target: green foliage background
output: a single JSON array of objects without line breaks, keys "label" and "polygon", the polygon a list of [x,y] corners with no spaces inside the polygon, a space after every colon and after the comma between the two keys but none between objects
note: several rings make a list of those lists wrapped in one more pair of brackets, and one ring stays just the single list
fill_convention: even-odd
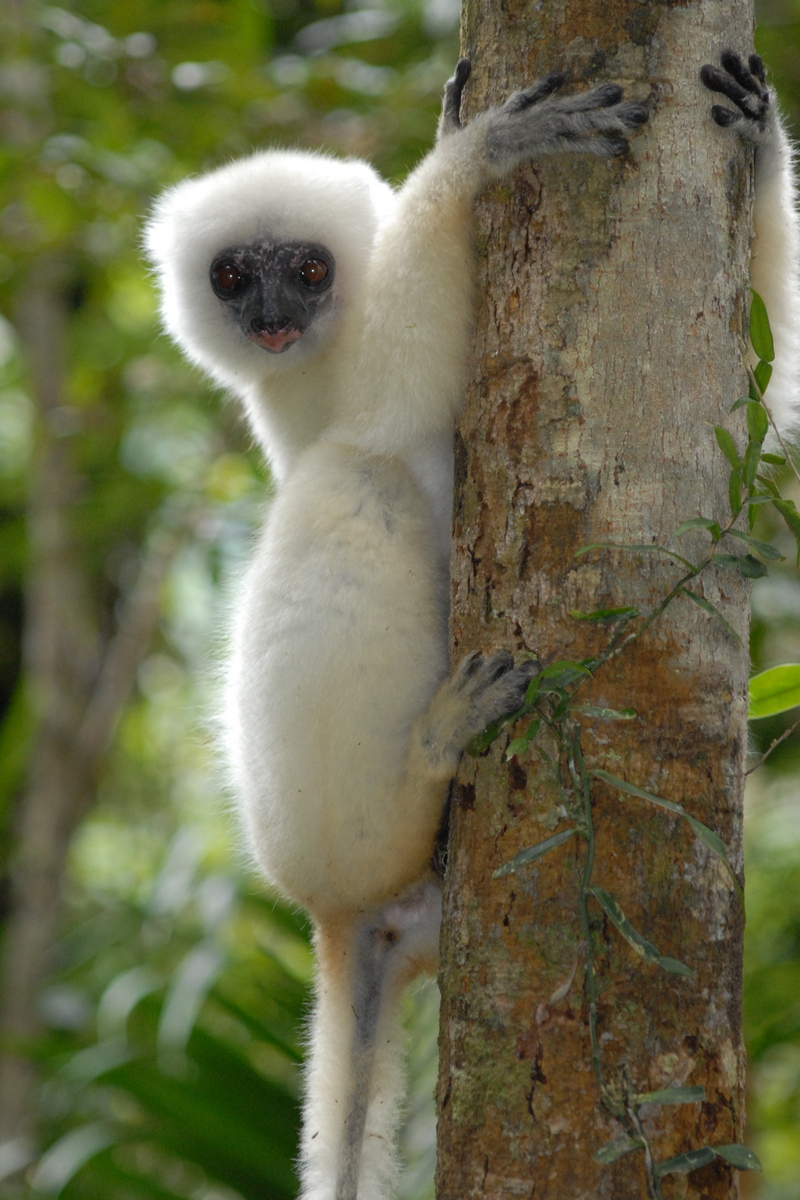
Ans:
[{"label": "green foliage background", "polygon": [[[7,1200],[44,1195],[104,1200],[265,1200],[293,1196],[302,1012],[306,1011],[311,960],[304,922],[266,896],[250,872],[228,813],[209,715],[218,706],[215,664],[223,657],[217,634],[270,482],[232,406],[222,403],[159,335],[153,294],[138,251],[140,224],[154,194],[173,181],[265,144],[316,146],[364,156],[398,180],[432,140],[441,87],[457,55],[457,8],[448,0],[206,0],[86,0],[63,7],[13,2],[0,16],[2,136],[0,182],[0,594],[0,871],[8,875],[31,741],[31,713],[23,691],[21,641],[29,556],[26,519],[32,456],[46,437],[67,441],[81,479],[70,517],[99,639],[105,637],[154,538],[163,530],[186,529],[165,581],[158,631],[141,663],[91,808],[72,841],[63,928],[40,1001],[45,1033],[26,1049],[41,1067],[36,1146],[0,1146],[0,1195]],[[750,1141],[765,1163],[765,1178],[748,1184],[765,1200],[793,1200],[800,1187],[800,738],[789,737],[753,780],[748,813],[748,960],[745,990],[751,1068]],[[41,427],[16,329],[28,282],[42,261],[57,261],[70,297],[64,399]],[[405,1196],[430,1195],[435,1000],[429,988],[416,1006]],[[754,588],[753,656],[757,668],[800,659],[800,581],[788,566]],[[759,42],[795,127],[800,129],[800,0],[763,1]],[[755,738],[765,748],[788,722],[760,722]]]}]

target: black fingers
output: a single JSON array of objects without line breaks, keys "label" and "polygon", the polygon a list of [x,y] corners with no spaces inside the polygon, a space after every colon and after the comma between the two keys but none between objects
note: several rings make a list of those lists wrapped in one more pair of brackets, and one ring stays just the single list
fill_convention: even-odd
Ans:
[{"label": "black fingers", "polygon": [[553,72],[542,78],[528,88],[519,91],[513,94],[506,103],[506,108],[510,111],[520,111],[531,106],[552,93],[562,86],[565,78],[564,74],[560,72]]},{"label": "black fingers", "polygon": [[736,53],[730,50],[722,51],[720,59],[723,68],[742,86],[747,90],[760,96],[762,89],[758,80]]},{"label": "black fingers", "polygon": [[[722,93],[736,105],[742,115],[752,121],[764,122],[769,104],[769,93],[766,87],[763,62],[758,55],[751,55],[747,66],[735,52],[726,49],[721,55],[722,69],[710,64],[703,66],[700,73],[702,83],[710,90]],[[736,112],[728,118],[719,116],[724,110],[719,106],[714,106],[711,117],[722,126],[736,125],[741,118]]]},{"label": "black fingers", "polygon": [[649,111],[646,105],[632,103],[624,106],[624,118],[627,123],[637,127],[641,126],[649,120]]},{"label": "black fingers", "polygon": [[445,128],[449,130],[461,128],[460,110],[463,91],[471,72],[471,61],[467,58],[460,58],[458,62],[453,75],[445,85],[442,118],[442,122]]},{"label": "black fingers", "polygon": [[730,127],[742,121],[743,118],[741,114],[719,105],[714,105],[711,110],[711,114],[714,121],[720,126],[724,128]]}]

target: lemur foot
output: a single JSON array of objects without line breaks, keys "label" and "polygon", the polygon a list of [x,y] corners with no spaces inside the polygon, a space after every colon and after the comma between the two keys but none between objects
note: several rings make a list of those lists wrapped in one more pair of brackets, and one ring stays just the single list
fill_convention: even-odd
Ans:
[{"label": "lemur foot", "polygon": [[531,679],[542,669],[537,660],[529,660],[515,667],[511,653],[502,650],[486,659],[478,653],[470,654],[463,659],[450,679],[442,685],[432,701],[425,718],[421,744],[433,768],[449,776],[454,772],[462,751],[472,738],[481,732],[492,722],[521,708]]},{"label": "lemur foot", "polygon": [[722,69],[709,64],[703,66],[700,73],[701,81],[709,90],[722,93],[738,107],[738,112],[721,105],[712,105],[711,114],[715,122],[722,127],[731,127],[744,139],[753,143],[759,142],[767,132],[771,114],[769,90],[766,85],[764,64],[756,53],[749,55],[748,66],[733,50],[725,50],[721,55]]}]

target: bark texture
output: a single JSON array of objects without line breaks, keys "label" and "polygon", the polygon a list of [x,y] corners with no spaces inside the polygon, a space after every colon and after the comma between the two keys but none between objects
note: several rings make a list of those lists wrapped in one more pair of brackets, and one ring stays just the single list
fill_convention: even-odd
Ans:
[{"label": "bark texture", "polygon": [[[675,542],[671,533],[686,517],[727,517],[727,465],[715,446],[712,424],[740,428],[727,412],[746,387],[739,343],[746,321],[752,166],[749,152],[714,126],[698,70],[728,45],[747,53],[753,40],[752,4],[702,0],[691,4],[593,0],[468,1],[462,43],[473,64],[468,103],[475,112],[552,69],[566,69],[571,89],[610,79],[651,104],[651,118],[624,161],[554,160],[524,169],[511,184],[488,192],[479,207],[480,278],[474,373],[457,444],[452,636],[454,654],[503,646],[550,661],[596,653],[608,632],[572,619],[568,612],[632,604],[649,611],[679,578],[680,566],[657,554],[600,551],[575,559],[575,551],[590,542],[662,543],[689,553],[706,545],[698,535]],[[578,896],[587,846],[577,837],[515,875],[493,880],[491,873],[515,854],[565,827],[564,798],[542,756],[504,761],[505,735],[483,759],[465,761],[454,792],[443,940],[438,1196],[445,1200],[511,1196],[579,1200],[648,1196],[642,1152],[601,1167],[591,1156],[622,1130],[602,1109],[592,1065]],[[692,966],[695,978],[678,978],[639,958],[594,904],[592,915],[598,985],[598,1029],[604,1075],[615,1086],[628,1070],[638,1092],[676,1085],[704,1085],[707,1102],[644,1109],[644,1126],[659,1162],[695,1147],[743,1141],[743,1056],[740,1015],[742,910],[727,875],[682,819],[595,782],[591,793],[597,842],[592,882],[613,893],[636,928],[666,954]],[[581,700],[639,714],[627,723],[581,719],[587,763],[679,803],[723,837],[739,872],[748,656],[718,622],[681,597],[639,643],[602,670]],[[737,1194],[736,1172],[719,1160],[700,1170],[663,1179],[664,1197],[729,1197]],[[748,590],[736,575],[710,570],[697,588],[747,641]]]}]

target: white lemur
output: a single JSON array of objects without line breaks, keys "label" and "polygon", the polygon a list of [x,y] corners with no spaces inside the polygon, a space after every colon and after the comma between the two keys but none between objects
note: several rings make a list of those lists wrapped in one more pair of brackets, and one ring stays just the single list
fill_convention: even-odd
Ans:
[{"label": "white lemur", "polygon": [[[513,665],[510,654],[469,655],[448,678],[447,617],[453,426],[464,387],[474,276],[471,241],[473,199],[486,183],[541,155],[582,152],[608,157],[625,153],[628,137],[647,120],[647,109],[610,83],[578,95],[559,97],[562,75],[551,74],[463,126],[458,115],[470,64],[462,59],[446,89],[436,145],[396,193],[364,163],[299,152],[267,151],[176,186],[158,202],[146,232],[147,251],[161,289],[165,326],[190,359],[242,399],[253,431],[269,457],[279,487],[244,584],[235,625],[227,698],[227,741],[236,791],[252,848],[267,878],[313,917],[318,968],[301,1156],[303,1200],[386,1200],[396,1175],[395,1130],[403,1087],[397,1009],[400,992],[413,976],[436,965],[441,885],[430,863],[448,785],[464,745],[491,720],[518,708],[537,664]],[[768,103],[742,131],[783,148]]]}]

